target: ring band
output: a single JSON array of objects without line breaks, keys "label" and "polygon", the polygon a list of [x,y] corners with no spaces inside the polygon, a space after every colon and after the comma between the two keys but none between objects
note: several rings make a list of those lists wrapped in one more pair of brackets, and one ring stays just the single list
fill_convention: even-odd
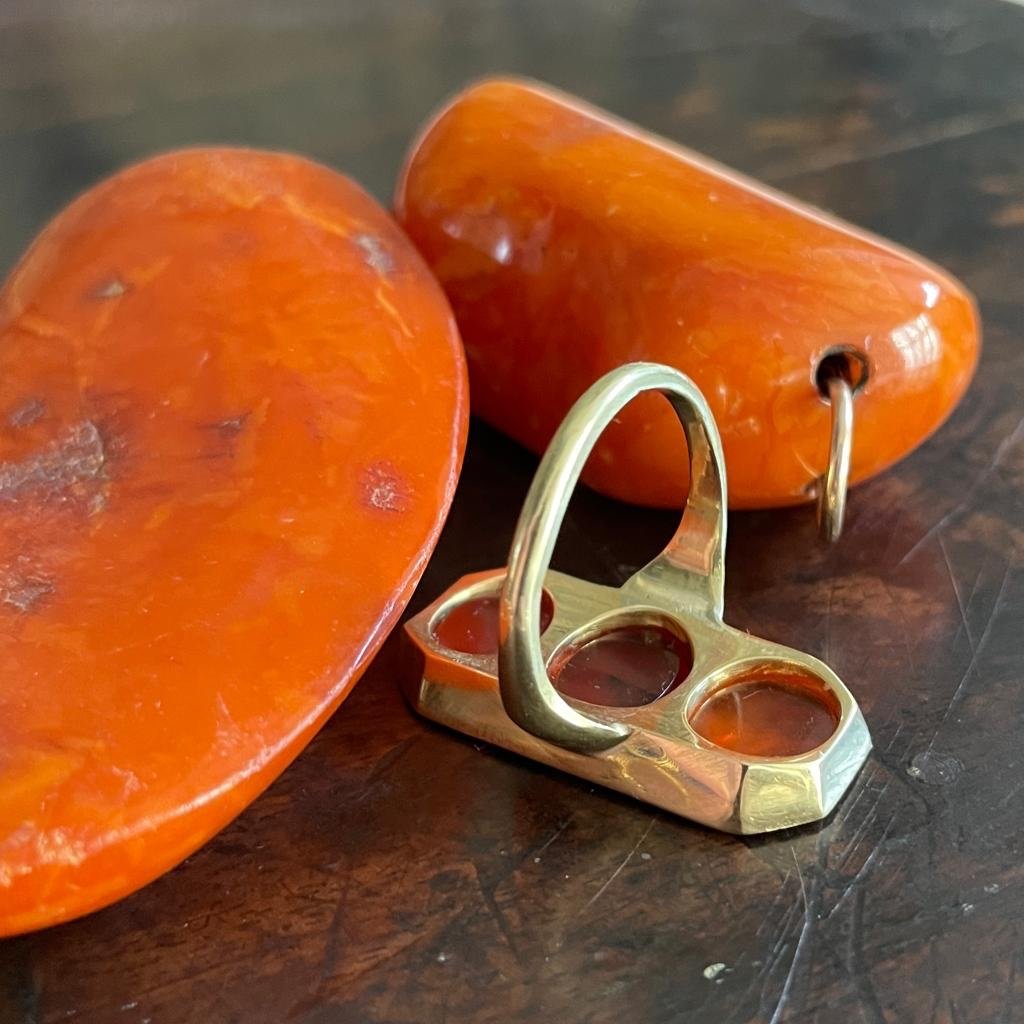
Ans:
[{"label": "ring band", "polygon": [[662,553],[623,584],[622,590],[635,604],[654,603],[720,622],[723,611],[726,485],[724,460],[718,430],[706,400],[690,379],[672,368],[653,363],[630,363],[611,371],[590,387],[573,406],[553,438],[541,462],[526,499],[515,532],[500,600],[500,639],[498,674],[502,701],[509,718],[532,735],[575,752],[592,754],[616,745],[633,731],[623,723],[600,721],[580,713],[562,698],[549,678],[539,642],[541,601],[544,580],[570,497],[590,453],[604,430],[625,405],[644,392],[659,391],[671,402],[685,433],[690,463],[690,487],[680,526]]}]

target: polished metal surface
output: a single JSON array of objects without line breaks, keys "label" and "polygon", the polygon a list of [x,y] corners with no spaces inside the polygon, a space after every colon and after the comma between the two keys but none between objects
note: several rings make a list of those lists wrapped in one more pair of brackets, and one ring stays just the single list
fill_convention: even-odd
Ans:
[{"label": "polished metal surface", "polygon": [[605,749],[623,740],[631,730],[623,723],[603,723],[578,712],[561,697],[551,682],[538,643],[542,584],[573,489],[598,438],[615,415],[642,392],[659,391],[670,401],[684,430],[690,455],[691,475],[689,495],[680,526],[664,551],[623,585],[623,592],[632,602],[684,609],[699,616],[721,617],[723,599],[723,559],[726,525],[723,496],[725,489],[724,464],[719,437],[710,410],[696,386],[679,371],[654,363],[631,363],[615,369],[596,382],[577,401],[554,436],[538,468],[515,531],[500,607],[502,645],[499,656],[499,677],[503,702],[510,718],[533,735],[582,754]]},{"label": "polished metal surface", "polygon": [[[629,364],[603,377],[579,400],[552,441],[525,502],[507,568],[466,577],[406,625],[407,691],[412,705],[428,718],[721,830],[739,833],[765,832],[822,819],[834,808],[871,750],[868,729],[855,700],[834,672],[817,658],[729,627],[723,621],[726,485],[718,428],[695,385],[677,371],[653,364]],[[547,569],[570,494],[593,443],[620,408],[637,395],[651,389],[667,395],[681,420],[690,453],[690,493],[680,527],[662,554],[617,588],[601,586]],[[797,756],[760,757],[717,746],[697,733],[690,722],[703,700],[727,684],[752,677],[768,680],[789,674],[799,676],[828,694],[837,711],[837,728],[821,746]],[[591,639],[620,626],[653,624],[669,630],[691,646],[694,665],[678,688],[642,707],[593,706],[560,696],[549,676],[552,666]],[[458,603],[483,596],[500,598],[500,652],[468,655],[445,647],[437,637],[437,626]],[[540,615],[544,589],[553,603],[554,617],[542,633]]]},{"label": "polished metal surface", "polygon": [[853,409],[854,389],[844,377],[836,375],[829,377],[827,383],[828,400],[831,410],[831,426],[829,460],[826,471],[817,483],[817,516],[820,535],[827,542],[834,543],[841,534],[845,515],[853,441],[854,416]]}]

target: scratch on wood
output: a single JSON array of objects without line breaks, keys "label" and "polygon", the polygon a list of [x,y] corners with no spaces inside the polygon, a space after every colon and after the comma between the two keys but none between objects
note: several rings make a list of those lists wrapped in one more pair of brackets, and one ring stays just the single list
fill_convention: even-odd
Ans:
[{"label": "scratch on wood", "polygon": [[580,911],[581,915],[593,906],[619,875],[650,833],[657,818],[652,818],[646,829],[610,876],[595,894]]},{"label": "scratch on wood", "polygon": [[944,538],[939,533],[938,540],[957,604],[963,628],[973,656],[976,652],[973,638],[959,586],[954,573],[946,544]]},{"label": "scratch on wood", "polygon": [[837,900],[826,916],[826,920],[832,918],[842,905],[849,895],[881,860],[883,852],[882,847],[897,818],[895,810],[884,827],[881,835],[875,843],[874,847],[860,868],[849,882],[845,884]]},{"label": "scratch on wood", "polygon": [[863,921],[866,890],[861,887],[856,893],[851,923],[847,961],[848,972],[854,981],[863,1015],[869,1024],[885,1024],[885,1018],[870,978],[870,973],[864,969],[863,956],[864,928]]},{"label": "scratch on wood", "polygon": [[474,866],[474,874],[478,889],[496,926],[503,937],[517,963],[521,967],[526,968],[527,964],[519,947],[516,937],[494,895],[483,883],[478,870]]},{"label": "scratch on wood", "polygon": [[999,468],[1008,451],[1019,441],[1024,432],[1024,416],[1018,422],[1015,428],[1004,437],[997,447],[992,457],[981,473],[969,487],[964,497],[927,530],[897,562],[896,567],[901,566],[911,559],[925,544],[959,514],[968,508],[976,493]]},{"label": "scratch on wood", "polygon": [[778,1024],[789,997],[796,970],[802,958],[803,951],[807,940],[813,928],[813,916],[810,902],[808,898],[803,873],[796,856],[795,850],[791,847],[790,851],[794,862],[800,885],[803,908],[803,921],[794,952],[780,995],[770,1019],[770,1024]]},{"label": "scratch on wood", "polygon": [[557,828],[553,834],[538,848],[533,853],[534,858],[537,859],[559,838],[572,821],[573,815],[570,814]]},{"label": "scratch on wood", "polygon": [[860,844],[861,838],[873,823],[878,814],[881,803],[892,782],[891,776],[885,782],[877,793],[848,844],[840,868],[849,863]]},{"label": "scratch on wood", "polygon": [[972,677],[977,666],[979,656],[985,648],[1005,592],[1007,582],[1016,565],[1012,560],[1005,568],[997,594],[990,611],[983,631],[969,663],[956,687],[942,716],[925,750],[925,754],[931,751],[941,729],[959,703],[963,692],[968,682]]},{"label": "scratch on wood", "polygon": [[959,115],[925,127],[915,127],[905,132],[892,135],[887,142],[872,148],[865,147],[860,139],[817,149],[813,156],[769,166],[759,174],[764,180],[778,182],[808,174],[833,170],[840,167],[871,161],[1019,124],[1024,118],[1024,108],[1015,107],[1006,112],[992,115],[972,114]]},{"label": "scratch on wood", "polygon": [[[756,936],[761,936],[771,924],[771,915],[777,903],[785,897],[786,887],[792,872],[787,870],[771,903],[766,909],[761,922],[756,932]],[[785,922],[792,909],[792,903],[786,905],[781,921],[776,926],[782,935],[785,931]],[[778,939],[772,951],[773,953],[778,946]]]}]

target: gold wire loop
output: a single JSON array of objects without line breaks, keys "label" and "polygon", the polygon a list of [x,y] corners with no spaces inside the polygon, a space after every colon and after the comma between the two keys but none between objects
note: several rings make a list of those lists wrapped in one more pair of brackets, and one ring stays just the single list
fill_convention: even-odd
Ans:
[{"label": "gold wire loop", "polygon": [[543,585],[559,530],[573,490],[591,450],[612,419],[634,398],[647,391],[660,391],[672,405],[685,432],[690,462],[690,488],[681,524],[664,551],[625,583],[621,589],[633,604],[652,603],[720,622],[723,608],[726,486],[724,461],[717,427],[704,397],[690,379],[672,368],[653,363],[631,363],[617,368],[598,380],[573,406],[553,438],[541,462],[526,499],[516,528],[500,598],[499,686],[505,711],[518,726],[535,736],[578,753],[593,753],[612,747],[630,735],[632,729],[623,723],[598,721],[577,711],[561,697],[549,678],[538,638]]},{"label": "gold wire loop", "polygon": [[831,427],[829,460],[826,472],[817,480],[817,517],[820,535],[826,542],[833,543],[838,539],[842,531],[845,513],[849,480],[854,428],[853,389],[844,376],[834,375],[827,379],[827,397],[831,412]]}]

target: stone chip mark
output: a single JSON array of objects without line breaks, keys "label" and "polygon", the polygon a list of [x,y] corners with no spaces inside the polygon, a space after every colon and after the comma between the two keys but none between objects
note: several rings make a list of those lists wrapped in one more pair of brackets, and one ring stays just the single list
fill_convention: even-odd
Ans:
[{"label": "stone chip mark", "polygon": [[19,554],[12,561],[0,566],[0,607],[9,606],[21,613],[27,613],[34,610],[38,604],[55,591],[55,583],[52,577],[41,569],[34,559],[27,555]]},{"label": "stone chip mark", "polygon": [[213,421],[199,424],[199,429],[205,434],[205,442],[202,448],[196,452],[196,458],[213,461],[231,458],[235,455],[238,443],[252,415],[251,411],[247,411]]},{"label": "stone chip mark", "polygon": [[20,405],[9,414],[8,421],[11,426],[18,428],[28,427],[39,420],[46,413],[46,403],[39,399],[31,398]]},{"label": "stone chip mark", "polygon": [[106,462],[105,448],[99,429],[91,420],[84,420],[72,426],[53,443],[41,452],[17,461],[0,463],[0,500],[15,501],[28,492],[50,497],[79,483],[97,479]]},{"label": "stone chip mark", "polygon": [[384,460],[367,466],[361,474],[360,487],[364,502],[370,507],[387,512],[402,512],[408,510],[410,499],[410,490],[407,482],[394,466]]},{"label": "stone chip mark", "polygon": [[393,256],[377,236],[366,233],[362,233],[354,236],[353,240],[364,253],[365,261],[370,267],[382,275],[389,275],[395,270],[395,261]]},{"label": "stone chip mark", "polygon": [[244,428],[251,414],[250,412],[244,412],[234,416],[218,421],[209,425],[209,428],[222,436],[230,438],[240,433]]},{"label": "stone chip mark", "polygon": [[41,576],[28,576],[26,577],[11,577],[4,580],[0,587],[0,600],[4,604],[12,606],[22,613],[27,613],[33,610],[39,602],[53,593],[55,588],[52,580]]},{"label": "stone chip mark", "polygon": [[127,293],[130,287],[118,278],[115,277],[97,286],[90,294],[93,299],[103,299],[118,298]]}]

